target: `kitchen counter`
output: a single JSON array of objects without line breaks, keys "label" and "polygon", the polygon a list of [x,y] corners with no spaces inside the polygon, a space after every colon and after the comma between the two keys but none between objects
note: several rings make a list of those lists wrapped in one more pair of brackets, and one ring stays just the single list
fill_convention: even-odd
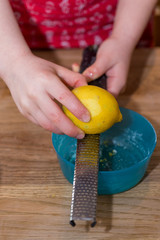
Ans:
[{"label": "kitchen counter", "polygon": [[[157,145],[150,162],[147,173],[141,182],[135,187],[125,192],[116,195],[98,196],[97,215],[97,224],[93,229],[85,222],[77,222],[77,226],[73,228],[69,224],[72,185],[65,179],[62,173],[54,150],[51,141],[51,133],[31,123],[20,114],[13,101],[9,91],[3,81],[0,79],[0,240],[58,240],[63,239],[67,240],[71,239],[78,240],[82,239],[86,240],[125,239],[131,240],[138,239],[160,239],[160,142],[159,138],[160,134],[160,48],[153,49],[137,49],[133,56],[128,81],[128,85],[125,93],[119,97],[119,105],[136,111],[146,117],[153,125],[157,133],[158,139]],[[80,62],[81,58],[81,50],[57,50],[55,51],[41,51],[35,52],[36,55],[70,68],[72,62]]]}]

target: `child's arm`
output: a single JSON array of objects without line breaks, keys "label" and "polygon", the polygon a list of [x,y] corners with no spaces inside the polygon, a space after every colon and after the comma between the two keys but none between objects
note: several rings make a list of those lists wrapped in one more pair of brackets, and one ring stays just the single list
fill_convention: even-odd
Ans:
[{"label": "child's arm", "polygon": [[107,77],[107,88],[112,94],[116,96],[125,88],[130,61],[131,56],[134,49],[150,17],[154,7],[157,1],[155,0],[119,0],[115,21],[112,33],[110,38],[102,43],[97,54],[97,58],[95,63],[83,73],[90,79],[95,79],[105,73],[106,73]]},{"label": "child's arm", "polygon": [[66,86],[63,82],[72,87],[77,87],[82,85],[86,85],[86,80],[81,74],[73,72],[55,64],[34,56],[27,45],[21,33],[9,3],[8,0],[0,0],[0,15],[1,19],[0,24],[0,75],[8,86],[15,102],[21,113],[33,122],[47,129],[56,133],[64,133],[73,137],[81,138],[84,136],[83,132],[74,125],[64,114],[54,100],[55,99],[73,112],[73,114],[83,121],[89,121],[90,116],[87,110]]}]

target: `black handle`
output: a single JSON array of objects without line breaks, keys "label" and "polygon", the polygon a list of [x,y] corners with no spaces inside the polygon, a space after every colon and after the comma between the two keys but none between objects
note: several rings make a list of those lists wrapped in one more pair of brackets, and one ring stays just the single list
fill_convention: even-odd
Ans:
[{"label": "black handle", "polygon": [[[98,46],[96,45],[92,45],[94,46],[90,46],[84,49],[81,63],[80,68],[80,73],[84,72],[83,71],[94,63],[96,59],[96,53],[97,55]],[[106,80],[107,78],[105,74],[103,74],[103,75],[95,80],[94,80],[89,83],[89,85],[93,85],[106,89],[107,85]]]}]

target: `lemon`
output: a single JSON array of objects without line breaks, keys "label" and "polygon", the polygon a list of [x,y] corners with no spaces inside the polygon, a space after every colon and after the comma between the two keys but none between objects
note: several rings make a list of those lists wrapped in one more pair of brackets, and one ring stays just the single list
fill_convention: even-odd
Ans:
[{"label": "lemon", "polygon": [[73,123],[87,134],[96,134],[101,133],[105,131],[115,124],[116,122],[120,122],[122,119],[122,115],[119,109],[119,106],[116,100],[113,95],[108,92],[108,91],[96,86],[86,85],[88,86],[83,86],[76,88],[72,90],[73,94],[77,97],[88,110],[89,111],[91,116],[91,120],[87,123],[83,122],[77,118],[64,106],[63,105],[63,110],[66,115],[71,119]]}]

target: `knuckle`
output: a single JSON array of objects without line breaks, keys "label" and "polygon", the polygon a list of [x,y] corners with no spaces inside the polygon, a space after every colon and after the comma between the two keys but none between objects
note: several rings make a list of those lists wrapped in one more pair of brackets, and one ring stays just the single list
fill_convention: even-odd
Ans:
[{"label": "knuckle", "polygon": [[50,115],[49,113],[51,121],[55,123],[60,123],[61,118],[59,113],[54,112],[50,112]]},{"label": "knuckle", "polygon": [[71,129],[67,129],[65,132],[65,134],[71,137],[76,137],[78,133],[79,132],[75,129],[77,128],[73,128]]},{"label": "knuckle", "polygon": [[74,77],[77,78],[81,79],[79,80],[84,80],[85,79],[83,75],[80,73],[75,73]]},{"label": "knuckle", "polygon": [[21,101],[20,106],[20,111],[23,115],[27,116],[25,115],[28,115],[29,109],[29,103],[27,99],[25,98],[24,97]]},{"label": "knuckle", "polygon": [[74,76],[72,86],[74,88],[79,86],[86,85],[86,80],[85,76],[84,76],[81,74],[80,73],[76,73]]},{"label": "knuckle", "polygon": [[33,100],[36,100],[37,98],[36,90],[34,88],[30,88],[28,91],[28,97]]},{"label": "knuckle", "polygon": [[97,76],[101,75],[102,69],[103,71],[103,67],[102,66],[104,65],[99,66],[95,65],[97,66],[94,66],[93,71],[92,69],[93,76],[97,77]]},{"label": "knuckle", "polygon": [[46,71],[42,70],[44,71],[38,73],[37,78],[42,81],[47,80],[45,79],[50,78],[51,74],[51,72],[50,71]]},{"label": "knuckle", "polygon": [[57,100],[61,102],[65,102],[63,101],[70,99],[71,95],[72,94],[68,91],[65,91],[63,92],[59,95]]},{"label": "knuckle", "polygon": [[85,77],[84,79],[76,79],[74,82],[74,87],[73,85],[74,89],[76,87],[82,86],[87,84]]},{"label": "knuckle", "polygon": [[41,72],[40,71],[36,77],[38,83],[39,81],[42,86],[46,86],[46,85],[50,84],[50,83],[53,79],[54,73],[55,75],[54,70],[50,71],[46,71],[48,70]]}]

